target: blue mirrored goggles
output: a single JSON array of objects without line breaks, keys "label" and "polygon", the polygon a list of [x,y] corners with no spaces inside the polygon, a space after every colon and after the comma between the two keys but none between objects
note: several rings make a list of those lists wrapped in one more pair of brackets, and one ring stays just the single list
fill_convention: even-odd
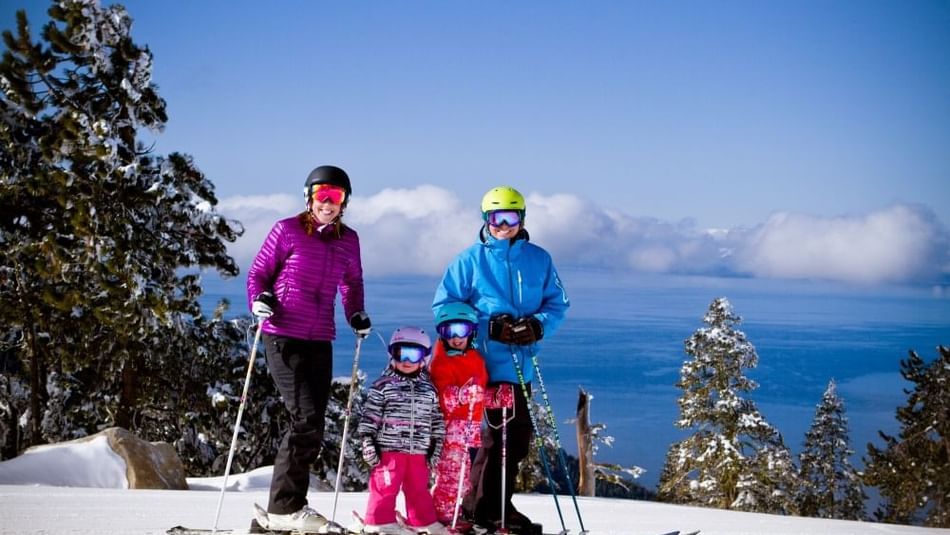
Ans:
[{"label": "blue mirrored goggles", "polygon": [[476,325],[467,321],[446,321],[437,326],[438,335],[443,339],[460,338],[465,338],[471,336],[474,332],[476,328]]},{"label": "blue mirrored goggles", "polygon": [[389,351],[392,359],[401,362],[418,363],[428,356],[429,349],[417,344],[405,343],[397,343],[390,346]]},{"label": "blue mirrored goggles", "polygon": [[510,227],[516,226],[520,224],[522,219],[521,212],[517,210],[497,210],[486,213],[486,220],[488,224],[494,227],[499,227],[506,224]]}]

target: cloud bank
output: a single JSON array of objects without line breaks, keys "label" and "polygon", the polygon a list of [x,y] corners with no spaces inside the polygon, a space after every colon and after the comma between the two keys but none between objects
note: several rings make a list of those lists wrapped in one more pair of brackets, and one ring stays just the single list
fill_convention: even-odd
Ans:
[{"label": "cloud bank", "polygon": [[[818,279],[863,284],[898,283],[939,283],[950,274],[950,234],[930,209],[920,205],[896,204],[867,214],[827,217],[790,213],[775,213],[765,222],[752,228],[704,229],[691,220],[668,222],[603,209],[586,199],[568,194],[545,195],[533,192],[527,196],[526,226],[533,241],[549,250],[559,266],[585,266],[637,272],[792,279]],[[451,191],[430,185],[401,189],[386,189],[368,197],[354,197],[343,219],[359,232],[366,276],[409,274],[438,275],[458,252],[476,241],[481,222],[477,204],[462,202]],[[225,197],[217,211],[244,224],[246,234],[228,249],[245,271],[274,222],[303,210],[303,198],[288,195]]]}]

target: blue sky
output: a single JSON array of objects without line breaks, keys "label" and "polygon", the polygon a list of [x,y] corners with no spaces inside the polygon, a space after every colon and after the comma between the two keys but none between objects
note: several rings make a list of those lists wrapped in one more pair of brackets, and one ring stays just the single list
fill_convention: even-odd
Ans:
[{"label": "blue sky", "polygon": [[[528,227],[534,238],[566,262],[646,271],[839,280],[848,282],[945,284],[950,277],[950,244],[945,211],[950,195],[950,3],[921,1],[675,2],[163,2],[124,1],[134,19],[133,38],[154,53],[154,81],[168,104],[169,123],[156,142],[156,153],[187,152],[215,184],[222,212],[243,222],[249,232],[232,250],[244,266],[274,220],[301,208],[301,184],[311,168],[327,162],[343,166],[353,178],[356,193],[347,218],[361,233],[369,273],[393,272],[390,254],[412,253],[397,271],[439,272],[451,256],[474,239],[480,195],[494,185],[509,183],[529,195]],[[0,10],[0,27],[12,28],[16,7],[26,7],[37,30],[47,2],[12,2]]]}]

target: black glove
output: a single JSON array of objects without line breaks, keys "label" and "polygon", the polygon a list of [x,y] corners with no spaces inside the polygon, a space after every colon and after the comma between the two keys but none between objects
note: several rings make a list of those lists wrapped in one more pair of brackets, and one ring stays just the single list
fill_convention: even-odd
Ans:
[{"label": "black glove", "polygon": [[369,317],[364,310],[359,312],[354,313],[349,320],[351,326],[355,333],[359,338],[364,339],[371,333],[371,322]]},{"label": "black glove", "polygon": [[494,316],[489,319],[489,339],[508,344],[515,344],[513,333],[514,321],[513,316],[509,314],[503,314]]},{"label": "black glove", "polygon": [[539,320],[533,316],[526,316],[518,320],[513,327],[513,331],[514,343],[518,345],[529,345],[535,343],[543,338],[543,326]]},{"label": "black glove", "polygon": [[509,314],[496,315],[489,320],[489,338],[510,345],[529,345],[534,343],[543,338],[543,326],[539,320],[533,316],[527,316],[516,320]]},{"label": "black glove", "polygon": [[277,306],[278,302],[275,296],[270,292],[260,292],[254,299],[252,306],[252,312],[258,319],[265,319],[273,315],[274,310]]}]

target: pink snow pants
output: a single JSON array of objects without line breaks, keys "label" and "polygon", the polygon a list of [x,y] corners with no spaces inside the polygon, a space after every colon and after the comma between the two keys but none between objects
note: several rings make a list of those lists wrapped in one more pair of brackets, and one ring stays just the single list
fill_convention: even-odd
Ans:
[{"label": "pink snow pants", "polygon": [[369,478],[369,497],[365,517],[366,524],[379,525],[396,522],[395,506],[398,495],[401,489],[405,498],[407,522],[409,526],[418,527],[427,526],[436,521],[436,515],[431,496],[428,489],[429,473],[424,454],[411,454],[399,452],[382,452],[380,463],[371,470]]},{"label": "pink snow pants", "polygon": [[[436,484],[432,494],[437,517],[440,522],[451,527],[455,512],[456,501],[467,494],[471,488],[469,477],[471,473],[471,457],[469,451],[469,447],[478,447],[480,443],[479,429],[481,423],[463,420],[447,420],[446,425],[446,434],[440,460],[436,467]],[[460,475],[462,486],[459,494],[459,481]],[[459,508],[459,515],[463,511]]]}]

